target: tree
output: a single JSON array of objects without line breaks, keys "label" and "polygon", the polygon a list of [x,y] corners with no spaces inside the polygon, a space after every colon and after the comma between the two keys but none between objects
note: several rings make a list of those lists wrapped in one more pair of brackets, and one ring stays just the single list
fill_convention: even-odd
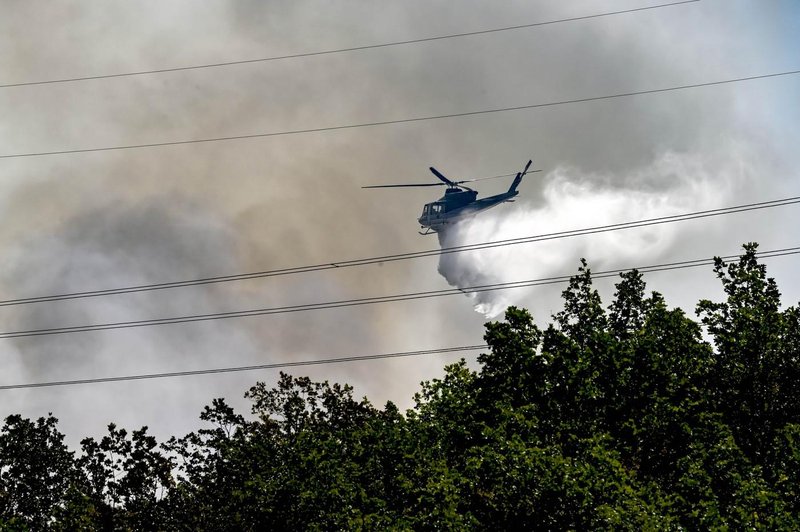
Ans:
[{"label": "tree", "polygon": [[[222,399],[216,399],[200,414],[207,427],[159,446],[144,428],[130,433],[113,425],[101,440],[85,439],[78,459],[66,448],[52,416],[35,422],[11,415],[0,433],[0,526],[10,529],[208,529],[212,530],[377,529],[758,529],[795,530],[800,528],[800,311],[794,306],[782,312],[777,287],[757,260],[754,245],[747,245],[739,261],[727,265],[717,259],[715,269],[727,296],[723,302],[700,301],[701,324],[667,304],[659,293],[649,293],[639,271],[622,273],[612,303],[605,309],[584,260],[562,294],[566,305],[546,328],[540,330],[527,310],[510,307],[501,321],[485,325],[488,348],[473,370],[464,360],[445,367],[442,377],[423,382],[411,408],[403,414],[390,402],[379,410],[366,399],[355,399],[352,387],[283,374],[274,388],[259,382],[245,394],[252,402],[252,419],[237,413]],[[714,341],[704,340],[703,325]]]},{"label": "tree", "polygon": [[51,525],[59,511],[67,505],[78,480],[78,474],[73,461],[74,456],[64,443],[64,435],[57,430],[57,419],[50,414],[34,421],[15,415],[8,416],[0,433],[0,516],[5,522],[5,526],[17,526],[44,529]]},{"label": "tree", "polygon": [[780,294],[773,278],[767,278],[765,265],[758,263],[756,255],[757,244],[751,243],[744,246],[745,252],[738,261],[726,265],[721,259],[716,258],[714,270],[721,281],[727,297],[726,301],[717,303],[705,300],[698,303],[697,311],[714,340],[716,353],[709,390],[715,399],[715,406],[721,411],[745,453],[758,464],[766,464],[769,454],[769,448],[777,433],[788,423],[800,423],[800,405],[797,401],[800,377],[800,360],[798,348],[798,314],[795,308],[780,313]]},{"label": "tree", "polygon": [[85,438],[81,443],[83,453],[76,464],[84,474],[87,495],[98,504],[99,523],[104,527],[142,529],[155,528],[166,519],[162,500],[173,483],[172,472],[174,462],[162,453],[155,438],[147,434],[147,427],[134,431],[129,438],[126,429],[118,429],[115,424],[110,424],[106,435],[99,442],[92,438]]}]

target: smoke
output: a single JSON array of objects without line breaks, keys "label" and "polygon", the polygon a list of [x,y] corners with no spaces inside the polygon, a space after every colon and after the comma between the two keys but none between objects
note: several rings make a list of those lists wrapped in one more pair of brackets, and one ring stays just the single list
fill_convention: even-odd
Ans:
[{"label": "smoke", "polygon": [[[317,264],[428,249],[430,242],[415,233],[420,206],[432,200],[429,189],[362,191],[359,186],[427,180],[430,164],[459,179],[511,172],[531,155],[547,173],[525,177],[517,203],[499,206],[443,236],[446,245],[544,233],[777,196],[777,186],[796,192],[797,80],[775,80],[518,112],[226,142],[45,157],[5,158],[0,165],[0,293],[3,299]],[[721,12],[714,3],[698,4],[452,40],[167,74],[12,88],[0,90],[0,141],[6,154],[243,135],[457,113],[671,86],[796,68],[796,17],[742,1]],[[247,1],[229,3],[108,2],[91,11],[63,1],[44,13],[27,2],[7,2],[0,23],[4,83],[174,67],[307,52],[456,33],[602,12],[611,1],[488,3],[405,2],[401,5]],[[213,322],[23,339],[0,343],[4,384],[251,364],[479,343],[483,318],[470,303],[489,315],[516,301],[542,314],[543,288],[482,294],[472,301],[455,297]],[[4,331],[259,308],[434,290],[444,285],[433,258],[178,290],[0,309],[0,323]],[[630,265],[733,251],[745,239],[784,246],[799,226],[776,211],[774,219],[746,217],[748,226],[724,232],[711,220],[446,256],[439,268],[457,287],[574,272],[578,258],[585,255],[593,267]],[[168,436],[196,426],[196,413],[215,395],[235,401],[255,379],[275,380],[275,372],[6,392],[2,412],[38,416],[53,411],[71,435],[97,434],[108,420],[129,426],[148,424],[155,433]],[[296,370],[315,378],[349,382],[371,399],[404,401],[450,357],[310,367]],[[743,151],[725,140],[735,135],[754,146],[742,166],[731,156]],[[752,165],[759,168],[757,196],[741,186]],[[695,286],[677,285],[664,291],[673,302],[677,293],[696,295]],[[489,195],[500,179],[478,189]]]},{"label": "smoke", "polygon": [[[175,197],[134,204],[112,204],[63,219],[60,229],[46,236],[37,236],[17,246],[13,268],[2,271],[0,283],[4,293],[28,296],[71,293],[89,289],[147,284],[171,278],[197,278],[221,271],[237,271],[232,234],[226,223],[201,206]],[[42,382],[215,366],[220,364],[220,355],[233,351],[245,355],[256,350],[247,331],[232,329],[229,324],[212,323],[199,327],[154,328],[146,334],[136,329],[115,331],[113,336],[107,333],[74,334],[8,339],[0,351],[4,383]],[[190,314],[232,305],[217,286],[198,290],[170,290],[2,308],[1,316],[6,332]],[[98,388],[82,387],[16,394],[3,404],[7,409],[53,411],[68,423],[80,427],[73,436],[98,432],[107,421],[135,414],[136,408],[155,412],[151,420],[168,419],[178,409],[195,413],[199,408],[192,392],[202,384],[189,382],[177,386],[155,381],[136,386],[119,386],[111,399],[98,401]],[[120,412],[120,405],[133,405]]]},{"label": "smoke", "polygon": [[[511,239],[710,209],[730,204],[731,199],[742,187],[750,170],[741,158],[731,158],[731,154],[741,150],[729,150],[714,159],[693,154],[665,153],[650,165],[625,175],[585,174],[573,168],[559,167],[545,175],[540,204],[524,203],[502,206],[463,222],[439,234],[440,246],[447,247]],[[713,230],[714,221],[664,224],[546,241],[529,244],[502,246],[476,251],[441,255],[438,271],[451,285],[459,288],[564,275],[573,272],[578,259],[585,256],[593,269],[642,266],[655,263],[690,232]],[[475,310],[488,318],[494,318],[512,304],[517,304],[531,296],[537,288],[470,293]]]}]

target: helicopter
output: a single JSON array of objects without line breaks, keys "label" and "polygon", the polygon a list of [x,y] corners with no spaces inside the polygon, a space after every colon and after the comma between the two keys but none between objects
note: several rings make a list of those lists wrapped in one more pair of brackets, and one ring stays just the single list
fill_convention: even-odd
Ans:
[{"label": "helicopter", "polygon": [[442,182],[427,183],[397,184],[365,186],[361,188],[388,188],[411,187],[446,186],[445,194],[439,200],[426,204],[418,221],[424,232],[420,231],[421,235],[436,233],[444,230],[446,226],[475,215],[477,213],[505,202],[513,202],[513,198],[518,195],[517,187],[530,168],[533,160],[529,160],[522,172],[517,173],[508,190],[503,193],[479,199],[477,198],[478,192],[462,184],[465,183],[507,176],[497,176],[457,181],[450,180],[432,166],[428,169]]}]

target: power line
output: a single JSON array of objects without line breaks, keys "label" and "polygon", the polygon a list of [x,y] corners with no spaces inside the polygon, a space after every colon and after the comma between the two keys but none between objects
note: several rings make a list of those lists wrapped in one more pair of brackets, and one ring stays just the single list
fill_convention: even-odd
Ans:
[{"label": "power line", "polygon": [[[58,327],[0,333],[0,338],[16,338],[122,329],[226,319],[299,312],[414,300],[462,294],[478,293],[568,282],[572,274],[553,277],[439,290],[425,291],[401,294],[296,305],[184,316],[76,326]],[[644,273],[649,273],[702,266],[714,263],[712,258],[706,258],[639,267],[635,268]],[[769,258],[800,254],[800,246],[761,252],[756,255],[761,258]],[[603,278],[617,275],[634,268],[622,268],[594,273],[593,278]],[[721,257],[726,260],[737,258],[738,254]]]},{"label": "power line", "polygon": [[554,20],[482,30],[407,40],[335,49],[244,60],[221,62],[189,66],[147,70],[110,74],[2,84],[0,89],[5,88],[52,84],[65,83],[156,74],[258,63],[335,54],[428,42],[531,28],[561,23],[579,21],[597,18],[699,2],[701,0],[686,0],[657,5]]},{"label": "power line", "polygon": [[411,252],[287,268],[169,282],[87,291],[4,300],[0,300],[0,307],[36,303],[106,296],[236,281],[279,276],[399,261],[513,245],[525,244],[591,234],[684,221],[784,206],[800,203],[800,195],[780,199],[673,215],[565,231],[471,244],[415,252]]},{"label": "power line", "polygon": [[713,86],[799,74],[800,70],[780,72],[692,84],[590,97],[533,104],[427,116],[341,125],[229,136],[138,144],[23,153],[0,155],[0,159],[46,156],[149,148],[262,138],[324,132],[437,120],[451,118],[474,116],[505,112],[518,111],[620,98]]},{"label": "power line", "polygon": [[218,368],[169,372],[69,380],[6,385],[0,385],[0,391],[17,389],[50,387],[71,385],[155,379],[227,373],[317,365],[394,358],[472,351],[488,348],[488,345],[476,345],[423,350],[355,356],[275,363],[255,365]]},{"label": "power line", "polygon": [[[435,349],[332,358],[255,365],[155,373],[56,381],[5,385],[0,385],[0,391],[6,390],[49,387],[140,380],[145,380],[237,372],[328,364],[425,355],[439,354],[479,350],[489,348],[488,344],[479,345],[452,347]],[[658,269],[639,269],[644,273],[707,264],[707,259],[701,259],[694,261],[689,261],[660,265]],[[768,258],[796,253],[799,248],[788,248],[784,250],[777,250],[759,253],[759,258]],[[599,278],[611,276],[612,272],[593,273],[593,278]],[[723,259],[734,258],[736,256],[730,256]]]}]

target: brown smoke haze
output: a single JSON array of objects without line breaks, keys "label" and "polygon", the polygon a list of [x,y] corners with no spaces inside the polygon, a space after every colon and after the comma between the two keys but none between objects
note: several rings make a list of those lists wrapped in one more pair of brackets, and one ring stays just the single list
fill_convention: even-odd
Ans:
[{"label": "brown smoke haze", "polygon": [[[437,199],[439,189],[361,190],[361,185],[427,181],[431,164],[455,180],[515,172],[531,157],[542,172],[525,177],[518,200],[480,216],[451,234],[454,243],[490,241],[798,195],[799,75],[736,84],[479,116],[186,145],[0,159],[0,300],[251,272],[436,248],[436,238],[418,236],[416,220],[424,203]],[[463,38],[214,68],[65,83],[0,88],[0,155],[7,155],[247,135],[385,121],[550,102],[795,70],[800,50],[797,5],[789,0],[768,2],[705,0],[685,5]],[[642,7],[654,2],[581,0],[572,2],[287,2],[4,2],[0,24],[0,84],[157,69],[305,53],[480,30]],[[246,281],[68,301],[0,307],[0,330],[11,331],[220,312],[377,296],[573,273],[582,256],[597,270],[735,253],[744,241],[759,241],[763,250],[798,245],[800,218],[794,206],[755,213],[471,253]],[[483,321],[513,304],[529,307],[541,324],[559,309],[559,286],[486,294],[475,301],[465,296],[156,327],[0,340],[1,384],[173,371],[480,344]],[[245,410],[242,392],[257,380],[275,381],[276,370],[223,375],[0,392],[1,414],[57,415],[72,442],[113,422],[130,427],[148,425],[161,437],[194,429],[201,407],[220,395]],[[378,405],[389,398],[406,407],[420,380],[435,377],[457,354],[294,369],[313,378],[348,382]],[[720,297],[710,269],[652,275],[651,287],[691,312],[698,297]],[[789,305],[800,297],[793,257],[769,263]],[[477,187],[481,194],[499,193],[509,182],[494,179]],[[612,281],[597,282],[605,298],[613,292]]]}]

